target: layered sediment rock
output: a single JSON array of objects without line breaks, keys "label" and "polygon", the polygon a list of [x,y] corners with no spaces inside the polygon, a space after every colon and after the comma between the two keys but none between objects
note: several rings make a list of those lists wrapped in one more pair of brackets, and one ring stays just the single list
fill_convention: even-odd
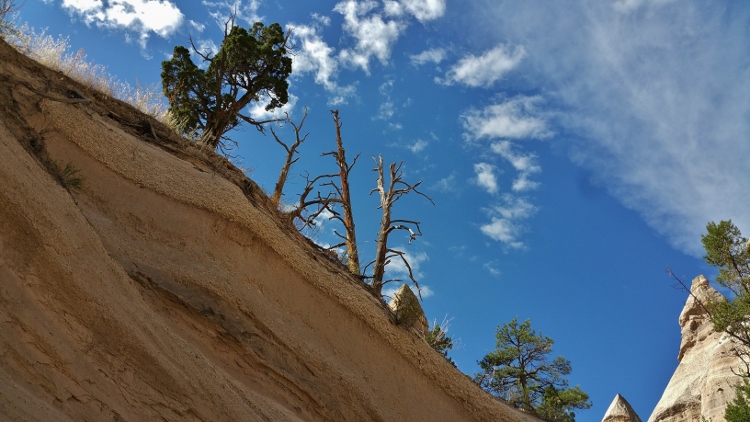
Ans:
[{"label": "layered sediment rock", "polygon": [[[0,421],[421,421],[472,421],[531,422],[537,420],[489,396],[411,331],[393,323],[392,312],[343,266],[332,261],[307,242],[272,205],[258,187],[220,157],[189,150],[164,127],[118,101],[96,93],[24,57],[0,40],[0,335]],[[92,101],[74,104],[64,100],[68,89],[85,93]],[[71,189],[76,174],[86,180],[72,193],[57,182]],[[59,166],[77,171],[52,171]]]},{"label": "layered sediment rock", "polygon": [[731,370],[738,368],[740,362],[733,351],[734,345],[726,334],[716,332],[703,305],[711,300],[722,300],[723,296],[710,286],[706,278],[702,275],[695,278],[692,283],[690,296],[679,318],[682,335],[682,339],[678,356],[679,364],[656,407],[647,422],[681,422],[700,421],[704,418],[713,422],[723,422],[726,405],[735,398],[734,386],[740,380]]}]

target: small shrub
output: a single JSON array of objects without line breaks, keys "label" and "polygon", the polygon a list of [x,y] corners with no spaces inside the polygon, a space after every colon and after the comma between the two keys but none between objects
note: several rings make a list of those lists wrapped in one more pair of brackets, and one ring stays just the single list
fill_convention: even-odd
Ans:
[{"label": "small shrub", "polygon": [[84,177],[80,174],[80,170],[71,163],[67,163],[64,168],[56,161],[48,157],[45,152],[42,158],[43,162],[52,176],[56,179],[61,186],[70,192],[82,192],[84,181],[85,181]]}]

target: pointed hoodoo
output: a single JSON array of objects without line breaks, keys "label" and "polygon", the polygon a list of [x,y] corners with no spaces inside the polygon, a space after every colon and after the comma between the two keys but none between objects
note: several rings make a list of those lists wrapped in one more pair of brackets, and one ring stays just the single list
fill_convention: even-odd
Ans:
[{"label": "pointed hoodoo", "polygon": [[642,422],[629,403],[618,393],[607,410],[602,421],[603,422]]},{"label": "pointed hoodoo", "polygon": [[425,335],[429,329],[429,325],[418,299],[411,289],[407,284],[403,284],[394,295],[388,305],[396,315],[399,324],[405,325],[412,328],[422,335]]},{"label": "pointed hoodoo", "polygon": [[682,338],[678,356],[679,363],[648,421],[655,422],[712,421],[722,421],[726,405],[735,398],[735,386],[739,379],[734,372],[742,363],[736,354],[734,342],[724,333],[715,331],[711,320],[704,306],[707,302],[724,300],[724,296],[712,287],[704,276],[701,275],[693,279],[689,296],[679,318]]}]

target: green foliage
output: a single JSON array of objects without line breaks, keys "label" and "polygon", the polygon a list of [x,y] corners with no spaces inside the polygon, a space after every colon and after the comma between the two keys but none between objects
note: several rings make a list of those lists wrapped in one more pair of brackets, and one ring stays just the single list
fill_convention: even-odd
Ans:
[{"label": "green foliage", "polygon": [[[706,254],[703,259],[710,265],[718,267],[719,273],[715,282],[728,289],[734,294],[727,300],[713,301],[707,304],[714,327],[718,331],[725,331],[738,343],[735,350],[746,365],[750,356],[750,327],[747,321],[750,314],[750,244],[730,219],[719,223],[709,222],[706,227],[708,233],[701,238]],[[746,370],[743,376],[743,383],[736,387],[737,396],[733,402],[728,404],[725,413],[725,419],[729,422],[741,422],[750,421],[750,373]]]},{"label": "green foliage", "polygon": [[736,295],[741,295],[750,292],[750,245],[747,238],[742,237],[741,232],[729,219],[728,221],[721,221],[718,225],[712,221],[707,224],[707,234],[702,236],[701,240],[706,251],[705,261],[710,265],[719,267],[719,274],[716,278],[716,282],[729,289]]},{"label": "green foliage", "polygon": [[537,409],[537,415],[542,419],[549,422],[575,422],[575,416],[574,409],[586,409],[590,408],[592,404],[588,401],[589,395],[582,391],[578,385],[572,388],[560,389],[550,386],[545,390],[540,403]]},{"label": "green foliage", "polygon": [[433,328],[429,330],[425,336],[425,339],[429,345],[439,353],[455,367],[455,363],[451,358],[447,356],[448,352],[453,348],[452,338],[447,335],[447,321],[445,321],[441,324],[434,324]]},{"label": "green foliage", "polygon": [[281,26],[277,22],[266,27],[261,22],[255,23],[249,31],[234,24],[231,28],[225,35],[219,51],[212,57],[193,49],[209,66],[204,70],[198,67],[191,59],[189,50],[182,46],[176,46],[171,60],[162,62],[162,81],[163,91],[169,102],[169,111],[175,121],[181,122],[181,130],[186,133],[199,132],[207,145],[215,149],[226,133],[244,121],[261,129],[264,122],[257,121],[242,112],[250,103],[268,99],[267,112],[280,107],[288,102],[288,77],[292,70],[292,59],[287,56],[286,37]]},{"label": "green foliage", "polygon": [[707,303],[715,330],[726,332],[745,346],[750,346],[750,332],[746,323],[750,310],[750,245],[747,238],[743,237],[740,231],[730,220],[718,223],[711,222],[707,223],[707,234],[701,238],[706,254],[704,258],[709,265],[719,267],[719,275],[715,278],[718,284],[729,289],[734,295],[728,299]]},{"label": "green foliage", "polygon": [[47,166],[50,172],[60,185],[70,192],[81,192],[85,181],[85,178],[80,174],[80,170],[71,163],[67,163],[64,168],[60,166],[58,162],[49,158],[45,152],[43,155],[42,159]]},{"label": "green foliage", "polygon": [[737,386],[736,391],[737,395],[733,402],[728,404],[724,415],[727,422],[745,422],[750,421],[750,382],[747,378],[743,379],[743,384]]},{"label": "green foliage", "polygon": [[569,388],[566,376],[570,374],[572,368],[569,361],[560,356],[553,359],[549,358],[554,343],[552,339],[534,331],[529,320],[519,324],[516,318],[496,329],[496,349],[488,354],[479,362],[482,372],[475,375],[475,380],[483,389],[517,407],[553,421],[575,421],[574,409],[586,409],[592,406],[587,396],[579,387]]}]

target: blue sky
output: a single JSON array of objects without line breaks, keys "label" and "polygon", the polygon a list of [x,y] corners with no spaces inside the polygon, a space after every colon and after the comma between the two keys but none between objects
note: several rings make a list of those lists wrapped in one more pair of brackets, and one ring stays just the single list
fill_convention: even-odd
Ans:
[{"label": "blue sky", "polygon": [[[424,236],[407,246],[408,238],[393,237],[392,246],[404,246],[425,290],[424,308],[430,320],[448,317],[456,347],[450,354],[464,373],[475,373],[477,361],[494,348],[494,328],[518,316],[555,341],[555,352],[572,361],[571,382],[590,394],[594,407],[579,414],[577,421],[599,421],[615,394],[622,393],[644,420],[649,416],[675,368],[680,336],[677,318],[688,294],[675,288],[665,272],[667,265],[688,281],[702,272],[712,279],[715,272],[702,262],[700,238],[707,222],[731,218],[740,229],[750,233],[747,193],[750,189],[750,5],[742,1],[588,0],[564,2],[475,0],[301,1],[31,0],[22,5],[20,21],[69,38],[72,49],[84,48],[89,61],[106,66],[110,74],[130,84],[159,84],[160,65],[177,45],[188,45],[188,35],[202,48],[219,46],[225,17],[236,5],[239,25],[278,22],[292,31],[295,48],[288,111],[297,122],[305,105],[310,113],[303,130],[310,133],[288,185],[285,200],[292,203],[304,184],[303,172],[331,172],[335,163],[319,154],[336,148],[330,109],[339,109],[347,156],[362,155],[352,174],[355,214],[363,262],[372,258],[379,219],[377,198],[368,194],[375,181],[371,156],[381,154],[386,162],[404,161],[405,181],[419,181],[436,205],[416,196],[403,198],[394,211],[397,217],[421,221]],[[240,145],[235,158],[264,189],[272,190],[285,154],[279,145],[249,127],[230,134]],[[314,234],[320,243],[333,242],[331,222]],[[289,130],[280,129],[280,136],[291,139]],[[399,276],[400,268],[393,266],[389,275]]]}]

